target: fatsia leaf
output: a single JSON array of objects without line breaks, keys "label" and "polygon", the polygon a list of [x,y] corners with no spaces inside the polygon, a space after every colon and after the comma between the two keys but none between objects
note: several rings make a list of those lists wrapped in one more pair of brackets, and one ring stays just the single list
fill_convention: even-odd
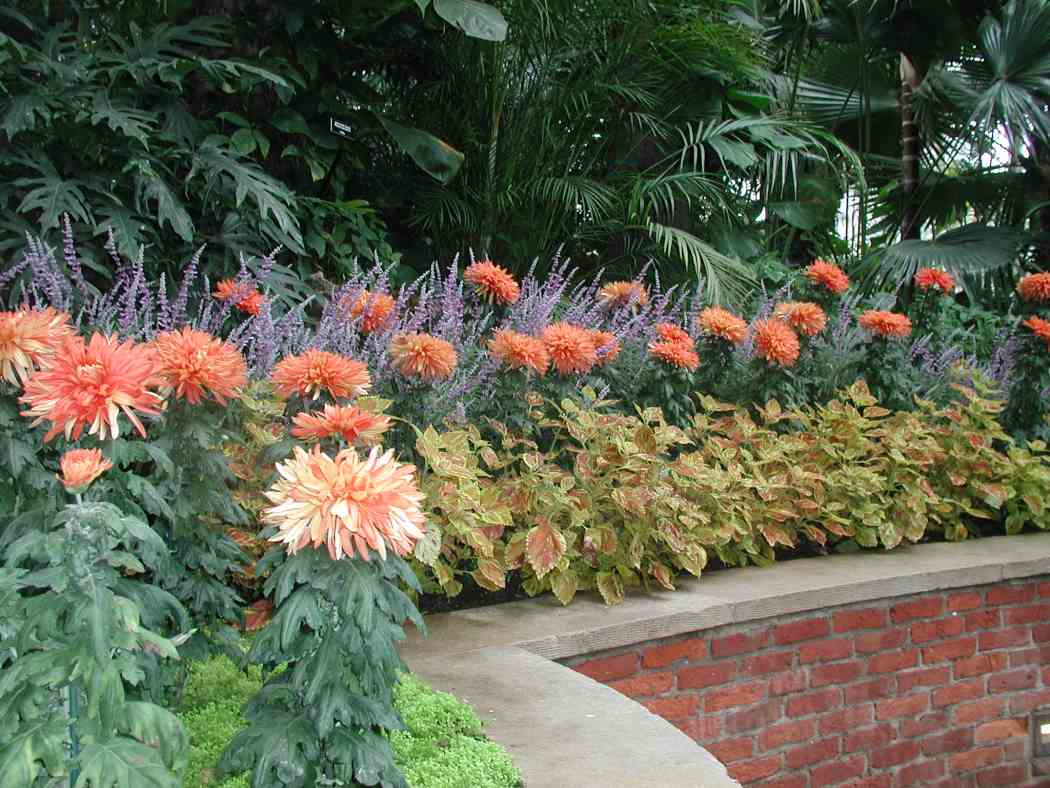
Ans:
[{"label": "fatsia leaf", "polygon": [[67,729],[60,719],[36,723],[20,729],[0,750],[0,786],[30,786],[36,784],[36,779],[42,768],[54,777],[62,773],[65,761],[65,745]]},{"label": "fatsia leaf", "polygon": [[557,529],[545,518],[541,518],[540,523],[532,528],[528,533],[526,541],[526,557],[538,576],[542,578],[556,566],[566,551],[566,541],[561,532]]},{"label": "fatsia leaf", "polygon": [[141,199],[143,208],[148,207],[150,202],[157,201],[156,216],[158,224],[161,228],[167,223],[175,233],[186,242],[192,241],[195,229],[192,219],[181,201],[170,188],[165,181],[157,176],[141,183],[140,188]]},{"label": "fatsia leaf", "polygon": [[471,37],[489,41],[498,42],[506,39],[508,26],[501,12],[494,6],[474,0],[433,0],[433,6],[436,13]]},{"label": "fatsia leaf", "polygon": [[9,101],[0,123],[0,127],[6,132],[9,140],[13,139],[19,132],[35,130],[37,115],[46,123],[50,118],[47,95],[42,92],[36,91],[31,93],[12,97]]},{"label": "fatsia leaf", "polygon": [[90,743],[81,751],[79,775],[74,788],[179,788],[181,781],[178,776],[166,768],[158,751],[134,739],[125,737],[116,737],[108,740]]},{"label": "fatsia leaf", "polygon": [[168,710],[151,703],[136,701],[124,703],[121,717],[118,723],[118,731],[131,736],[145,744],[159,751],[165,765],[174,772],[182,772],[188,761],[188,736],[180,720]]}]

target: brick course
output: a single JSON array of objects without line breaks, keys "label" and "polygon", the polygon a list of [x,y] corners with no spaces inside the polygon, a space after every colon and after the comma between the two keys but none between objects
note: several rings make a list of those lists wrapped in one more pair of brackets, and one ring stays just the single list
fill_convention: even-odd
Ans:
[{"label": "brick course", "polygon": [[565,660],[569,666],[628,695],[675,724],[725,763],[731,775],[743,784],[773,788],[952,786],[982,788],[986,786],[1050,787],[1050,777],[1033,772],[1027,714],[1050,702],[1050,578],[1044,578],[902,597],[717,628]]}]

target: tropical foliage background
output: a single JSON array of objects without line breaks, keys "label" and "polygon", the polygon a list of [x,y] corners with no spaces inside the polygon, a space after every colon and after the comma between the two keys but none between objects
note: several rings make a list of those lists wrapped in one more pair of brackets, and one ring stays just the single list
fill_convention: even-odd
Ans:
[{"label": "tropical foliage background", "polygon": [[519,273],[561,248],[579,267],[632,276],[652,259],[667,282],[703,278],[711,300],[741,301],[761,278],[821,256],[861,270],[868,289],[907,280],[923,264],[944,267],[963,283],[962,303],[1002,308],[1020,271],[1044,269],[1050,247],[1049,5],[1043,0],[943,2],[939,0],[619,0],[503,0],[489,4],[457,0],[321,0],[306,5],[278,0],[168,0],[164,3],[18,0],[0,12],[0,253],[18,255],[27,230],[59,242],[60,216],[69,214],[78,238],[97,237],[93,259],[102,280],[111,272],[101,247],[110,228],[120,251],[133,258],[146,245],[150,264],[171,272],[206,242],[205,266],[216,275],[235,266],[236,256],[286,248],[287,286],[305,293],[320,276],[340,281],[362,259],[379,258],[404,280],[468,248]]}]

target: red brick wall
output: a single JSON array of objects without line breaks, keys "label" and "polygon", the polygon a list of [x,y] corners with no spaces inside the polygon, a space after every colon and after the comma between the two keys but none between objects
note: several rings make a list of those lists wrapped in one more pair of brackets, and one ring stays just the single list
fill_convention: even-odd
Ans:
[{"label": "red brick wall", "polygon": [[1050,786],[1050,768],[1041,776],[1032,759],[1027,715],[1034,708],[1050,705],[1050,582],[1046,578],[895,598],[722,627],[565,660],[567,665],[624,693],[681,728],[727,765],[730,773],[744,785],[795,788],[841,785],[889,788],[900,786]]}]

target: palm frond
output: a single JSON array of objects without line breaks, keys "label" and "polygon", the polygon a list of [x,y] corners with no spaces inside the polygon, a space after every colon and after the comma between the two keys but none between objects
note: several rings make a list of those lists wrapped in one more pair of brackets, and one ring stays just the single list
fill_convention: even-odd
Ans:
[{"label": "palm frond", "polygon": [[650,221],[646,226],[646,231],[664,255],[678,262],[694,272],[705,284],[705,295],[712,303],[740,304],[754,284],[754,275],[744,263],[719,252],[715,248],[689,232],[679,228]]}]

